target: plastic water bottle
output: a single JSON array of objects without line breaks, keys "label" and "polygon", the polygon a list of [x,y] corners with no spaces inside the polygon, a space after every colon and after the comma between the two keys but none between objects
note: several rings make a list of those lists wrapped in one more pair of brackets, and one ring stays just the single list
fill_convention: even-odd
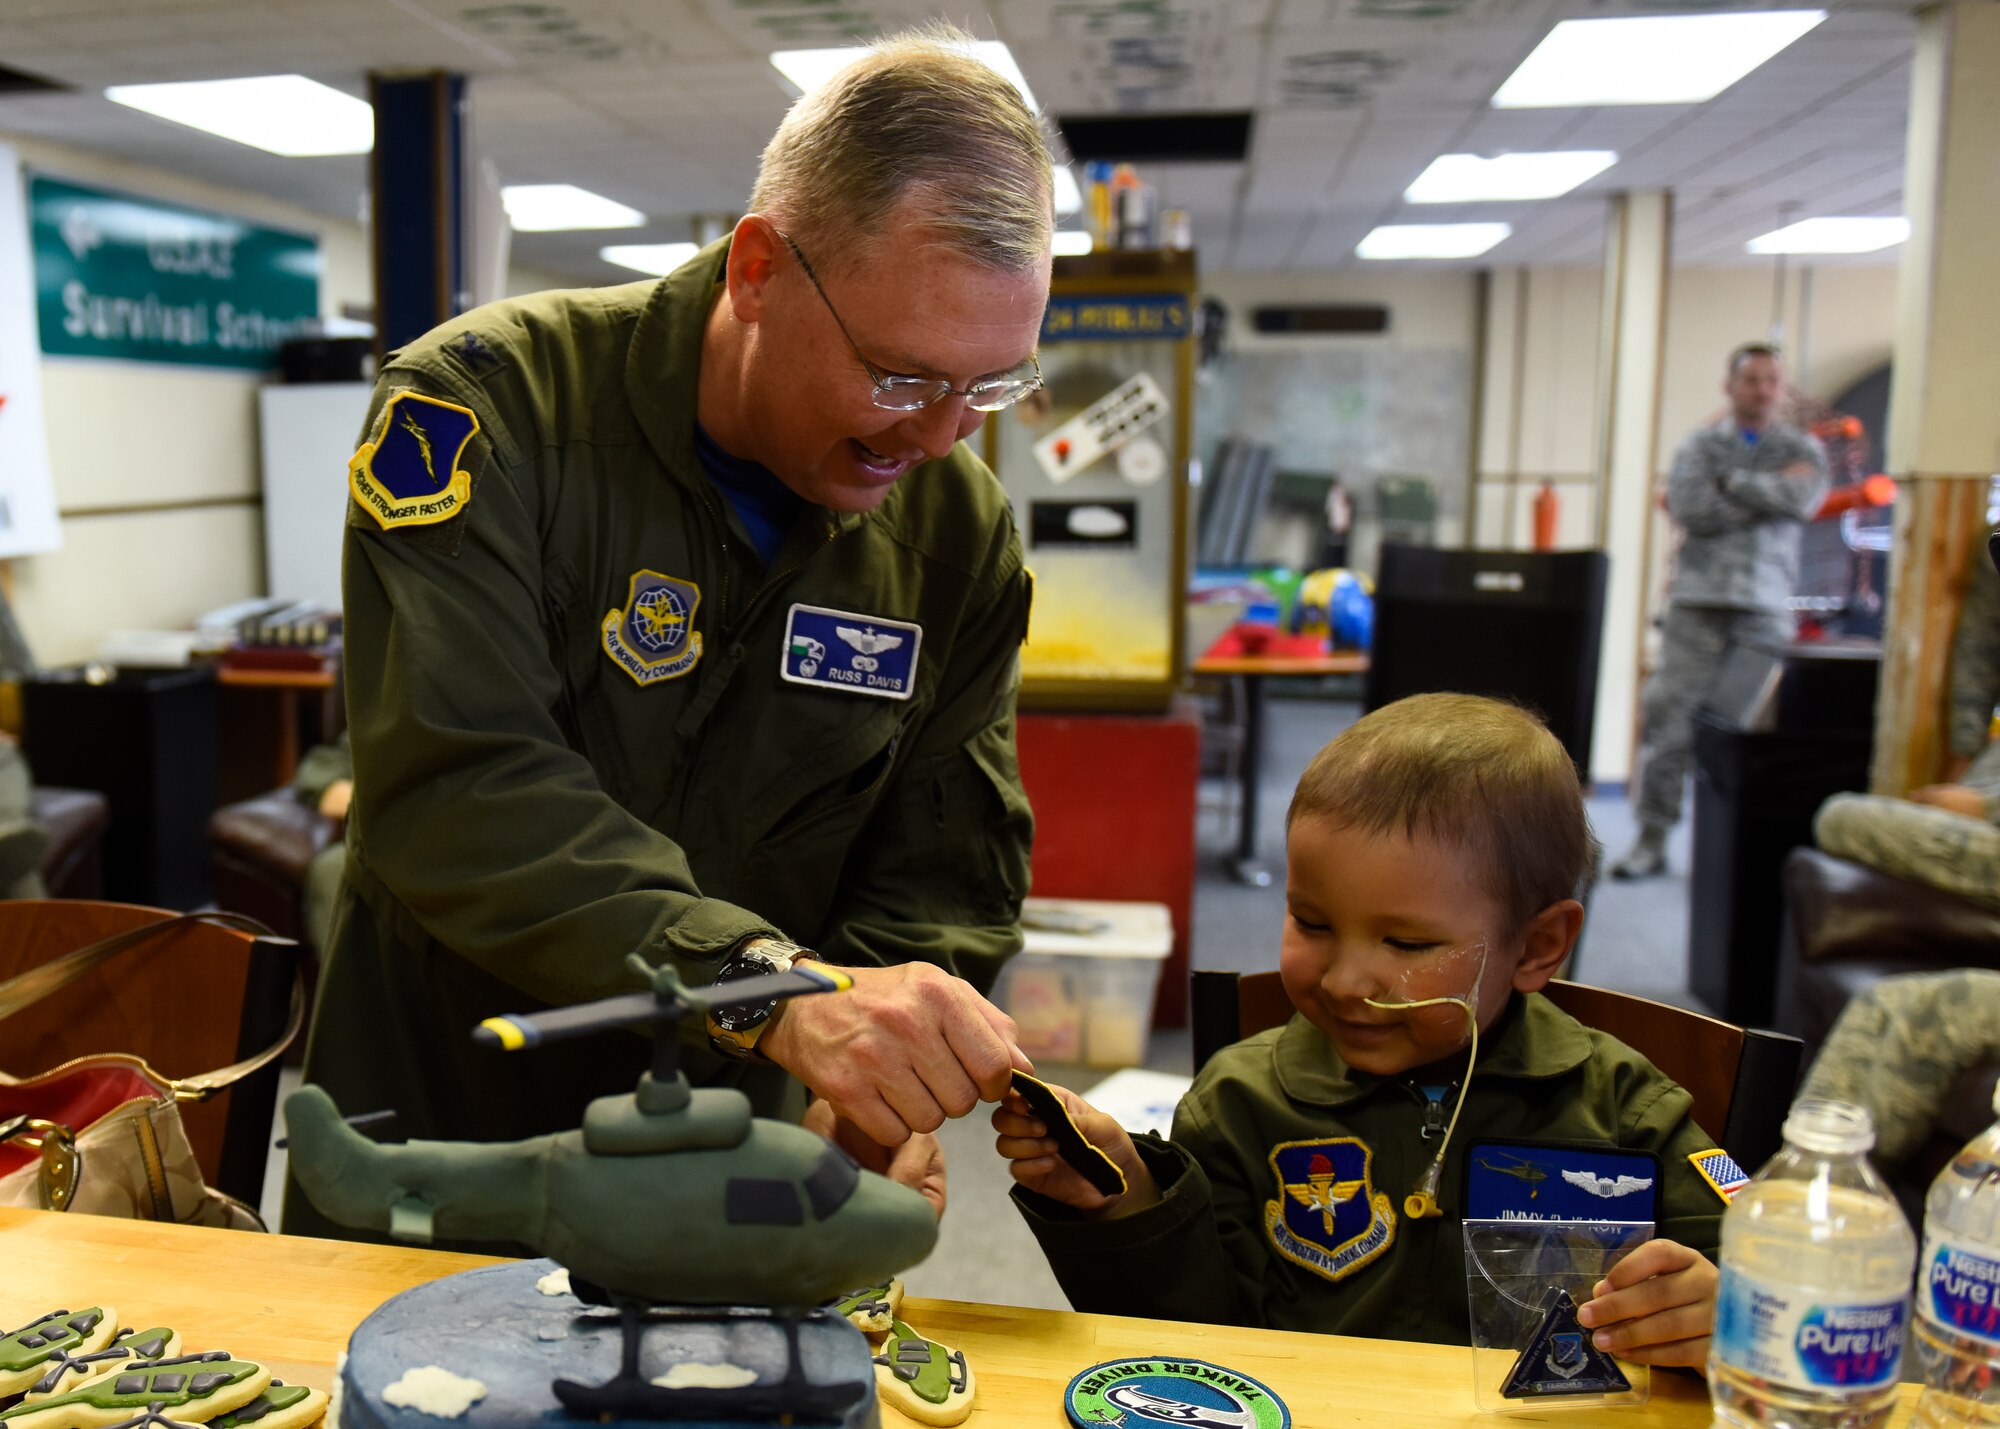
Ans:
[{"label": "plastic water bottle", "polygon": [[[1959,1152],[1933,1183],[1927,1197],[1924,1248],[1917,1281],[1916,1349],[1928,1386],[1919,1402],[1915,1422],[1930,1429],[1955,1429],[1959,1426],[2000,1425],[2000,1121]],[[1995,1111],[2000,1114],[2000,1089],[1996,1089]]]},{"label": "plastic water bottle", "polygon": [[1809,1098],[1794,1105],[1783,1128],[1785,1148],[1738,1193],[1723,1219],[1717,1313],[1707,1371],[1716,1424],[1737,1429],[1867,1429],[1885,1422],[1895,1400],[1908,1314],[1916,1242],[1902,1211],[1864,1157],[1875,1137],[1866,1111],[1837,1102]]}]

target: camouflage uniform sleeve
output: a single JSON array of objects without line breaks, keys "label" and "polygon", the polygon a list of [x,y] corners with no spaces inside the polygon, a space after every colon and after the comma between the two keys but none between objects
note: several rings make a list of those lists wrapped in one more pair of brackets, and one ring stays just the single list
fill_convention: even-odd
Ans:
[{"label": "camouflage uniform sleeve", "polygon": [[1964,603],[1954,641],[1951,670],[1950,744],[1953,754],[1969,758],[1975,756],[1986,746],[1994,708],[2000,701],[2000,572],[1996,572],[1986,552],[1986,532],[1980,532]]},{"label": "camouflage uniform sleeve", "polygon": [[302,757],[291,784],[292,792],[301,803],[316,809],[330,786],[342,780],[352,780],[353,766],[348,734],[344,732],[335,743],[316,745]]},{"label": "camouflage uniform sleeve", "polygon": [[465,508],[438,524],[384,529],[359,502],[350,502],[344,559],[346,671],[356,785],[348,842],[364,898],[371,879],[403,906],[430,938],[533,997],[557,1005],[630,990],[622,962],[630,951],[679,962],[692,979],[710,980],[714,961],[738,939],[767,927],[744,909],[700,896],[681,848],[621,808],[599,785],[587,760],[570,746],[557,719],[565,694],[551,646],[531,464],[481,390],[465,390],[427,370],[392,365],[379,384],[367,429],[372,439],[388,400],[404,389],[430,393],[474,411],[481,425],[460,462],[474,481]]},{"label": "camouflage uniform sleeve", "polygon": [[1670,517],[1692,536],[1717,535],[1754,524],[1754,518],[1724,490],[1725,473],[1714,464],[1704,439],[1704,433],[1698,432],[1685,440],[1677,451],[1667,482],[1667,506]]},{"label": "camouflage uniform sleeve", "polygon": [[[1723,483],[1728,495],[1761,521],[1798,521],[1810,519],[1823,500],[1829,484],[1829,473],[1823,446],[1808,434],[1800,434],[1785,440],[1783,452],[1770,454],[1777,469],[1741,468],[1728,472]],[[1812,476],[1787,476],[1784,471],[1801,462],[1813,468]]]},{"label": "camouflage uniform sleeve", "polygon": [[842,873],[839,898],[826,925],[835,931],[816,949],[836,963],[884,965],[926,960],[967,979],[983,992],[991,988],[1001,965],[1022,946],[1018,915],[1028,887],[1033,821],[1015,758],[1015,708],[1020,646],[1025,637],[1031,594],[1018,540],[1009,521],[997,533],[991,578],[972,600],[969,627],[958,634],[934,710],[899,757],[899,767]]},{"label": "camouflage uniform sleeve", "polygon": [[1079,1311],[1201,1323],[1260,1325],[1266,1255],[1254,1232],[1255,1206],[1249,1221],[1241,1224],[1239,1182],[1228,1147],[1206,1129],[1206,1119],[1191,1114],[1197,1094],[1191,1093],[1177,1110],[1172,1141],[1148,1135],[1133,1140],[1160,1188],[1161,1202],[1135,1214],[1107,1219],[1090,1219],[1054,1201],[1017,1186],[1015,1204],[1034,1233],[1073,1308]]}]

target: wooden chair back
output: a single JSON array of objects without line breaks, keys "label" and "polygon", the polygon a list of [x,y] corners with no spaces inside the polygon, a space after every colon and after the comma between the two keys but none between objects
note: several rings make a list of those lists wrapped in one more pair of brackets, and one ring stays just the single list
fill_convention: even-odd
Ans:
[{"label": "wooden chair back", "polygon": [[[1551,981],[1543,994],[1577,1021],[1611,1035],[1638,1052],[1690,1093],[1695,1121],[1742,1165],[1753,1171],[1782,1145],[1781,1126],[1799,1075],[1804,1043],[1785,1034],[1751,1029],[1649,999],[1579,983]],[[1223,1046],[1288,1021],[1294,1011],[1277,972],[1242,974],[1197,970],[1190,981],[1195,1071]]]},{"label": "wooden chair back", "polygon": [[[119,955],[87,976],[0,1022],[0,1069],[17,1078],[32,1077],[78,1057],[110,1053],[137,1054],[162,1075],[178,1080],[225,1067],[271,1044],[284,1029],[293,977],[290,953],[258,947],[248,932],[190,923]],[[279,1070],[276,1062],[204,1102],[182,1105],[182,1120],[206,1181],[255,1207],[260,1200]],[[136,905],[74,900],[0,902],[0,981],[105,938],[177,915]]]}]

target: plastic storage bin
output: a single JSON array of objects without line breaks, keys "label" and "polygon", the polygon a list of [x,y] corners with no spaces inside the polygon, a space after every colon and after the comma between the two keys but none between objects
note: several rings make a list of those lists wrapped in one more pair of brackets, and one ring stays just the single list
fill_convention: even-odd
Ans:
[{"label": "plastic storage bin", "polygon": [[995,1000],[1017,1021],[1020,1048],[1034,1059],[1112,1068],[1144,1063],[1161,965],[1172,947],[1173,933],[1168,906],[1158,903],[1029,898],[1023,910],[1024,949],[1003,971]]}]

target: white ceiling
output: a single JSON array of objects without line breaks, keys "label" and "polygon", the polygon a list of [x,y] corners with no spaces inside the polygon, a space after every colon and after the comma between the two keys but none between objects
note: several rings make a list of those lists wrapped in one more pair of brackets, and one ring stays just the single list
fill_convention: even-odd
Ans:
[{"label": "white ceiling", "polygon": [[[1349,266],[1357,241],[1375,224],[1500,218],[1515,234],[1473,265],[1595,263],[1603,241],[1604,194],[1663,186],[1676,192],[1675,261],[1686,264],[1769,263],[1743,254],[1745,240],[1799,217],[1899,213],[1915,0],[1821,0],[1829,20],[1715,100],[1700,106],[1495,111],[1490,95],[1559,18],[1724,8],[1723,0],[993,0],[982,8],[902,0],[0,0],[0,63],[75,86],[77,94],[0,96],[0,131],[34,135],[354,218],[366,181],[363,158],[283,159],[123,109],[99,97],[112,84],[298,71],[359,95],[370,69],[448,68],[470,75],[478,143],[507,183],[568,181],[649,213],[648,227],[611,233],[515,235],[517,261],[586,282],[631,276],[594,256],[602,244],[687,239],[694,216],[734,213],[744,202],[761,148],[785,111],[790,93],[766,57],[772,49],[848,43],[938,12],[1010,44],[1044,108],[1053,114],[1253,108],[1256,122],[1246,163],[1150,166],[1163,206],[1188,208],[1204,269],[1311,270]],[[1399,195],[1436,154],[1555,148],[1615,148],[1621,161],[1564,199],[1534,203],[1408,206]]]}]

